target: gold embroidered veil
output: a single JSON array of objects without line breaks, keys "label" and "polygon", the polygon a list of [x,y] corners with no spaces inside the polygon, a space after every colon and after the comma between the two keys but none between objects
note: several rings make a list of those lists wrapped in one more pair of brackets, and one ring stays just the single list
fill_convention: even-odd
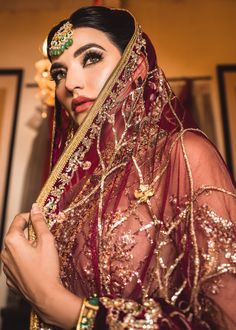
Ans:
[{"label": "gold embroidered veil", "polygon": [[[52,154],[53,168],[50,176],[39,196],[37,201],[44,210],[49,227],[56,239],[61,265],[61,280],[68,289],[81,297],[88,297],[95,293],[100,297],[110,329],[125,329],[136,322],[143,327],[149,323],[149,329],[214,329],[213,314],[218,304],[224,318],[230,318],[227,308],[223,303],[229,286],[235,284],[236,261],[235,188],[221,157],[210,141],[195,125],[172,91],[162,71],[157,65],[155,52],[149,39],[142,31],[139,25],[135,22],[135,31],[118,65],[107,82],[85,120],[74,135],[73,139],[58,152],[58,142],[57,121],[55,125],[55,136]],[[49,329],[33,313],[31,321],[31,329]],[[100,323],[105,330],[105,318],[100,316]]]}]

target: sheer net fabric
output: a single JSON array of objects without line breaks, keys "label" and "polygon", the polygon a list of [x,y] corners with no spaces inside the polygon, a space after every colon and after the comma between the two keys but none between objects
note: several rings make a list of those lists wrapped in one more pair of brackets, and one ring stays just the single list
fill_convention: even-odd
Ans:
[{"label": "sheer net fabric", "polygon": [[[155,329],[220,329],[225,325],[231,326],[232,305],[226,303],[235,288],[236,258],[235,189],[222,159],[207,137],[196,127],[173,93],[161,69],[157,66],[155,52],[147,36],[138,27],[118,66],[82,125],[75,134],[71,142],[64,148],[66,141],[64,130],[59,129],[57,116],[52,158],[54,169],[44,189],[44,197],[38,197],[44,208],[51,231],[55,236],[60,256],[62,282],[70,290],[81,297],[88,297],[96,293],[100,298],[103,312],[97,317],[97,329]],[[64,116],[64,127],[69,127],[68,117]]]}]

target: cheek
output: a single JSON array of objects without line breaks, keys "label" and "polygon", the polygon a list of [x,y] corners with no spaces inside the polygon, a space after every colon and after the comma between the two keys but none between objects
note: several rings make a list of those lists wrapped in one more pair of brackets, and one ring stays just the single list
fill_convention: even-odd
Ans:
[{"label": "cheek", "polygon": [[92,71],[90,74],[87,82],[92,94],[95,94],[92,96],[97,97],[104,86],[106,82],[109,78],[114,68],[114,66],[109,66],[107,65],[103,67],[98,69],[92,73]]}]

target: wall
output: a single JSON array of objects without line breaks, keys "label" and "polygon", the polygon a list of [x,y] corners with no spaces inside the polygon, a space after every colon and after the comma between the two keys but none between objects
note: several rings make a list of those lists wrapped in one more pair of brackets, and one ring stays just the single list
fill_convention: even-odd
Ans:
[{"label": "wall", "polygon": [[165,69],[167,76],[194,75],[214,74],[216,64],[236,62],[236,49],[235,38],[236,24],[235,20],[236,6],[236,2],[232,0],[149,0],[141,1],[133,0],[123,1],[126,8],[132,12],[152,40],[156,48],[159,62]]},{"label": "wall", "polygon": [[212,91],[214,111],[217,133],[217,140],[220,151],[224,156],[224,146],[219,101],[218,89],[216,77],[216,64],[231,64],[236,63],[236,46],[235,39],[236,23],[235,19],[236,9],[236,2],[232,0],[149,0],[142,1],[131,0],[125,0],[121,2],[124,7],[132,12],[152,41],[156,49],[159,64],[163,69],[167,77],[212,76]]}]

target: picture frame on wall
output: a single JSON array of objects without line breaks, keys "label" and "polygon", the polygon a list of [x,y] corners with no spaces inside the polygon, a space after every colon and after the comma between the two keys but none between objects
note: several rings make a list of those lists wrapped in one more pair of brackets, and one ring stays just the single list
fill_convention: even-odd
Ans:
[{"label": "picture frame on wall", "polygon": [[18,112],[22,82],[23,73],[23,69],[0,69],[0,165],[1,163],[0,179],[0,249],[2,246],[2,242],[4,231],[5,218],[7,209],[8,198],[8,194],[11,172],[14,144],[16,132]]},{"label": "picture frame on wall", "polygon": [[229,169],[234,177],[236,177],[236,124],[235,126],[236,120],[236,64],[227,64],[225,65],[217,65],[217,71],[218,83],[220,99],[221,111],[223,125],[223,129],[225,145],[226,161]]},{"label": "picture frame on wall", "polygon": [[213,105],[212,100],[212,80],[210,76],[197,77],[169,78],[168,80],[174,93],[180,100],[183,105],[190,113],[198,127],[206,134],[213,143],[217,146],[216,127]]}]

